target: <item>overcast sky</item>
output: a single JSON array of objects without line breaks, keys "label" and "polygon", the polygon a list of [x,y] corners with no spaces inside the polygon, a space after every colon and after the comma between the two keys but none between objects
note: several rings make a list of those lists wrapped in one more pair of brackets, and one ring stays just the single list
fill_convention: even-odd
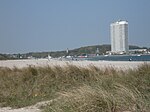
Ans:
[{"label": "overcast sky", "polygon": [[114,22],[120,19],[129,21],[129,44],[150,47],[150,0],[0,0],[0,53],[18,53],[35,52],[64,50],[67,48],[72,49],[84,46],[97,45],[106,44],[110,44],[110,23]]}]

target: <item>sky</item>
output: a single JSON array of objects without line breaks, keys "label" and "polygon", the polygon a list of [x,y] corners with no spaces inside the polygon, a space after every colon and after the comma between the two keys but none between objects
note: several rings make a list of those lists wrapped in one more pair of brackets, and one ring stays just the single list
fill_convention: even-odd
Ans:
[{"label": "sky", "polygon": [[110,24],[118,20],[127,20],[129,23],[129,44],[141,46],[150,47],[150,0],[0,0],[0,53],[19,53],[36,52],[53,51],[57,51],[66,50],[67,48],[72,49],[79,48],[79,47],[95,45],[110,44]]}]

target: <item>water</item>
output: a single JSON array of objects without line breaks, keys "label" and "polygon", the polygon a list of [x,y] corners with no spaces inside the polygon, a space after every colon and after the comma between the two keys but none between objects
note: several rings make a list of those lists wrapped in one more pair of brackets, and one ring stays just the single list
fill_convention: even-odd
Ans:
[{"label": "water", "polygon": [[85,60],[98,61],[99,60],[114,61],[150,61],[150,55],[109,55],[111,56],[107,55],[109,56],[99,56],[87,58],[85,58]]}]

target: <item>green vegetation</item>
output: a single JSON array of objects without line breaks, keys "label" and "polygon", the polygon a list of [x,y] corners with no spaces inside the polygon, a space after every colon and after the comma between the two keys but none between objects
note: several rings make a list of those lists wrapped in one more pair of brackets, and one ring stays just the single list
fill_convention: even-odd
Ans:
[{"label": "green vegetation", "polygon": [[0,54],[0,60],[3,60],[14,59],[8,55],[4,54]]},{"label": "green vegetation", "polygon": [[[93,46],[88,46],[77,48],[78,49],[69,50],[69,55],[76,56],[88,54],[95,54],[96,52],[97,47],[99,50],[99,54],[102,55],[106,53],[106,51],[110,51],[111,50],[111,46],[109,45],[95,45]],[[55,52],[35,52],[24,54],[23,55],[36,57],[37,58],[43,58],[47,57],[48,53],[49,54],[53,57],[59,57],[67,55],[66,52],[67,51],[57,51]],[[128,47],[131,49],[140,49],[140,47],[131,45]]]},{"label": "green vegetation", "polygon": [[[0,54],[0,60],[16,59],[25,59],[29,57],[40,58],[46,58],[48,55],[49,54],[53,57],[59,57],[63,56],[68,55],[67,53],[66,55],[66,51],[54,51],[56,52],[52,51],[54,52],[33,52],[22,54]],[[95,54],[98,47],[99,51],[99,54],[102,55],[106,53],[106,51],[110,51],[111,50],[111,46],[109,45],[95,45],[93,46],[87,46],[71,50],[69,50],[69,56],[70,55],[75,56],[79,56],[89,54]],[[131,45],[130,44],[129,49],[140,49],[143,47],[140,47]],[[150,48],[148,49],[147,47],[146,50],[147,48],[150,52]],[[143,48],[145,48],[144,46]]]},{"label": "green vegetation", "polygon": [[15,68],[12,69],[8,68],[0,68],[0,106],[10,106],[15,108],[22,107],[35,104],[36,102],[49,100],[53,101],[45,107],[42,107],[44,112],[121,112],[125,111],[140,112],[150,112],[150,65],[146,64],[142,65],[137,70],[118,71],[112,68],[107,68],[102,70],[92,65],[87,68],[83,68],[67,64],[69,65],[65,67],[58,66],[50,67],[51,66],[43,67],[31,67],[21,69]]},{"label": "green vegetation", "polygon": [[[105,52],[110,50],[110,45],[96,45],[94,46],[88,46],[75,49],[71,50],[69,50],[69,56],[70,55],[75,56],[89,54],[95,54],[96,52],[96,50],[98,47],[100,54],[106,53]],[[67,53],[66,55],[66,51],[57,51],[55,52],[37,52],[27,53],[26,56],[32,56],[38,58],[42,58],[40,57],[44,58],[47,57],[48,53],[49,54],[53,57],[59,57],[63,56],[68,55]]]}]

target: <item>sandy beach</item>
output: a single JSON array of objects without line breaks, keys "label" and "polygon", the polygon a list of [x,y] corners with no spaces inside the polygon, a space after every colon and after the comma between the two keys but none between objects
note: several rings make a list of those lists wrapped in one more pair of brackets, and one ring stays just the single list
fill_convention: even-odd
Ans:
[{"label": "sandy beach", "polygon": [[129,69],[134,69],[141,65],[142,64],[146,63],[150,64],[150,62],[149,61],[145,62],[141,61],[63,61],[55,60],[39,59],[27,59],[25,60],[4,60],[0,61],[0,67],[4,67],[13,68],[15,67],[20,68],[31,66],[38,66],[42,67],[47,66],[67,66],[69,64],[81,67],[86,67],[94,65],[95,66],[99,68],[103,68],[102,69],[107,67],[111,67],[124,70]]}]

